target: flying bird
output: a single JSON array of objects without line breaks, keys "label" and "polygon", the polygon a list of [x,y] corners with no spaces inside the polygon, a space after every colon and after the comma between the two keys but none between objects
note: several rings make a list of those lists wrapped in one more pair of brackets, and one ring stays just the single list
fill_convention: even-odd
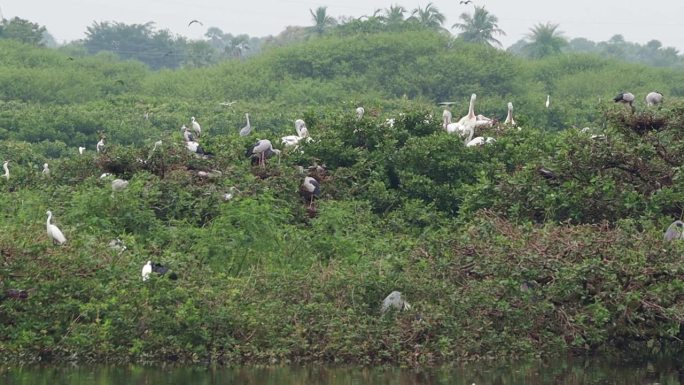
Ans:
[{"label": "flying bird", "polygon": [[472,3],[472,0],[461,0],[460,3],[461,4],[468,4]]},{"label": "flying bird", "polygon": [[48,217],[47,218],[46,226],[47,234],[50,240],[52,240],[54,244],[61,245],[65,243],[66,239],[60,229],[55,225],[51,224],[52,213],[49,209],[46,213]]},{"label": "flying bird", "polygon": [[203,23],[196,19],[191,20],[188,24],[188,27],[195,23],[197,23],[202,26],[203,26]]}]

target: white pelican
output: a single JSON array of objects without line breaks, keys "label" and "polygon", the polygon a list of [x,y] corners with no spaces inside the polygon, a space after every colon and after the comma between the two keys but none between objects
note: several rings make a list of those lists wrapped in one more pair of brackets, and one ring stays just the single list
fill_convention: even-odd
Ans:
[{"label": "white pelican", "polygon": [[516,126],[516,123],[513,117],[513,106],[512,102],[508,102],[508,109],[507,116],[504,123],[506,125]]}]

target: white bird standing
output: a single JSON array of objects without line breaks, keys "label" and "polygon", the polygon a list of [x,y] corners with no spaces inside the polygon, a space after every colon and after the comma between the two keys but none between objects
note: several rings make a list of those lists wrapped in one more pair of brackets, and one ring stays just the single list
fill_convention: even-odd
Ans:
[{"label": "white bird standing", "polygon": [[309,203],[309,208],[313,207],[314,197],[319,198],[321,193],[319,181],[312,177],[306,176],[300,188],[300,193]]},{"label": "white bird standing", "polygon": [[50,240],[52,240],[54,244],[61,245],[65,243],[66,239],[60,229],[55,225],[51,224],[52,213],[49,209],[46,213],[47,215],[47,219],[46,226],[47,234]]},{"label": "white bird standing", "polygon": [[247,157],[251,157],[252,159],[257,158],[259,164],[263,167],[265,167],[265,160],[270,157],[274,154],[280,156],[281,151],[273,148],[271,141],[267,139],[259,140],[246,152]]},{"label": "white bird standing", "polygon": [[9,161],[4,161],[3,165],[4,173],[2,176],[6,179],[9,180],[10,174],[8,166]]},{"label": "white bird standing", "polygon": [[104,138],[101,138],[96,145],[96,149],[98,153],[103,152],[104,152],[105,147]]},{"label": "white bird standing", "polygon": [[49,178],[50,175],[50,170],[48,164],[49,163],[44,163],[43,166],[42,174]]},{"label": "white bird standing", "polygon": [[401,292],[397,291],[393,291],[384,299],[381,308],[381,313],[385,313],[391,308],[398,310],[410,310],[411,306],[408,302],[403,299]]},{"label": "white bird standing", "polygon": [[151,261],[148,260],[146,264],[142,267],[141,276],[142,274],[142,279],[143,281],[147,281],[149,278],[152,271],[152,265]]},{"label": "white bird standing", "polygon": [[477,117],[474,112],[474,106],[476,98],[476,94],[473,93],[471,96],[469,106],[468,114],[462,117],[457,123],[459,125],[465,127],[475,127],[477,121]]},{"label": "white bird standing", "polygon": [[664,235],[664,241],[670,241],[678,239],[684,239],[684,223],[680,220],[676,220],[669,226]]},{"label": "white bird standing", "polygon": [[199,123],[196,120],[194,116],[192,116],[191,119],[193,131],[194,131],[198,138],[201,136],[201,127]]},{"label": "white bird standing", "polygon": [[550,104],[550,95],[547,95],[547,97],[545,103],[545,107],[548,108],[549,108]]},{"label": "white bird standing", "polygon": [[649,92],[646,96],[646,102],[648,106],[653,106],[658,105],[662,103],[663,97],[662,93],[661,93],[657,91]]},{"label": "white bird standing", "polygon": [[480,136],[473,138],[474,132],[474,127],[471,126],[466,128],[468,134],[466,139],[465,139],[464,143],[466,147],[481,146],[485,144],[497,142],[494,138],[490,137],[485,138]]},{"label": "white bird standing", "polygon": [[446,131],[448,125],[451,124],[452,124],[452,114],[448,109],[444,109],[443,112],[442,116],[443,120],[443,127]]},{"label": "white bird standing", "polygon": [[111,184],[112,190],[115,191],[120,191],[124,190],[128,186],[129,182],[125,180],[121,179],[114,179]]},{"label": "white bird standing", "polygon": [[162,146],[163,144],[162,140],[159,140],[154,143],[153,150],[151,151],[156,151],[157,149],[158,148]]},{"label": "white bird standing", "polygon": [[365,109],[362,107],[360,106],[356,108],[356,114],[357,120],[361,120],[363,117],[365,113]]},{"label": "white bird standing", "polygon": [[513,106],[512,102],[508,102],[508,109],[507,116],[504,123],[506,125],[516,126],[516,123],[513,117]]},{"label": "white bird standing", "polygon": [[303,119],[297,119],[294,124],[295,124],[295,129],[298,135],[291,135],[285,136],[281,138],[281,143],[287,147],[296,146],[303,139],[312,140],[309,136],[308,130],[305,123]]},{"label": "white bird standing", "polygon": [[252,129],[249,118],[249,114],[247,113],[245,113],[246,123],[246,125],[240,129],[239,134],[241,136],[248,136],[252,131]]},{"label": "white bird standing", "polygon": [[84,147],[79,146],[78,149],[79,154],[81,154],[81,156],[84,152],[86,148]]}]

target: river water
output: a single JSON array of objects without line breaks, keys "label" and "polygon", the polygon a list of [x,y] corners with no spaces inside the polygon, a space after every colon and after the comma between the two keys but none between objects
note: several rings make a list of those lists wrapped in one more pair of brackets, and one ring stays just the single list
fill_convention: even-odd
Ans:
[{"label": "river water", "polygon": [[655,360],[648,362],[607,362],[595,359],[589,360],[573,359],[548,362],[521,363],[498,365],[494,363],[465,365],[454,367],[406,369],[385,367],[278,366],[274,367],[248,367],[164,366],[28,366],[19,367],[0,366],[0,385],[83,385],[87,384],[108,385],[152,385],[175,384],[202,385],[227,384],[292,385],[308,384],[355,385],[423,384],[427,385],[448,384],[460,385],[485,384],[515,385],[522,384],[660,384],[665,385],[684,384],[684,359]]}]

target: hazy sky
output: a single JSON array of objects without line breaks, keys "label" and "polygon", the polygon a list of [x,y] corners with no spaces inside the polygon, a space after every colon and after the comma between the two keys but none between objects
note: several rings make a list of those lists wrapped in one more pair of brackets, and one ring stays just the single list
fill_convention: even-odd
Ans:
[{"label": "hazy sky", "polygon": [[[30,0],[0,0],[0,10],[5,18],[20,17],[45,26],[58,42],[68,41],[83,38],[86,28],[94,22],[115,21],[131,24],[139,24],[154,21],[157,29],[167,29],[174,33],[193,39],[201,38],[208,27],[215,26],[227,33],[239,34],[244,33],[258,37],[277,34],[289,25],[311,25],[310,9],[327,5],[329,14],[335,17],[342,15],[358,17],[379,8],[386,8],[393,4],[399,4],[410,10],[427,5],[430,1],[345,0],[333,1],[281,0]],[[506,48],[524,37],[532,26],[541,22],[558,23],[567,38],[584,37],[596,41],[604,41],[616,34],[621,34],[629,41],[643,43],[656,38],[665,46],[673,46],[684,54],[684,23],[680,21],[684,11],[684,0],[639,1],[595,0],[472,0],[476,4],[485,6],[488,11],[499,18],[499,25],[508,35],[500,38]],[[432,0],[433,4],[447,17],[446,28],[457,22],[461,12],[472,12],[472,5],[461,5],[458,0]],[[200,20],[204,25],[187,25],[191,19]]]}]

